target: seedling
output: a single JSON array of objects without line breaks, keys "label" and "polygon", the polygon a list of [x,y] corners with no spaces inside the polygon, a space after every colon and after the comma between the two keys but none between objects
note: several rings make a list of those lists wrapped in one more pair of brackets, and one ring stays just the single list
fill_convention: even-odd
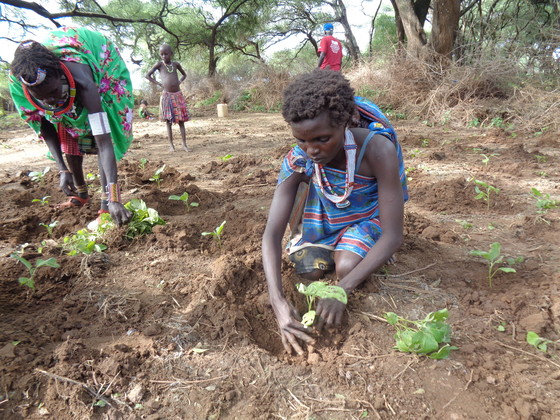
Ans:
[{"label": "seedling", "polygon": [[537,212],[542,214],[547,213],[548,210],[556,208],[560,206],[560,200],[555,200],[550,198],[550,194],[540,192],[537,188],[531,188],[531,194],[536,200],[536,205],[538,209]]},{"label": "seedling", "polygon": [[44,167],[46,168],[42,171],[32,171],[28,174],[32,181],[37,182],[42,182],[47,172],[48,173],[50,171],[50,167]]},{"label": "seedling", "polygon": [[132,239],[137,236],[152,233],[153,226],[158,225],[165,225],[166,223],[159,215],[159,214],[154,208],[148,208],[144,201],[139,199],[133,199],[124,205],[124,206],[133,213],[132,218],[128,224],[125,233],[125,237]]},{"label": "seedling", "polygon": [[481,180],[473,179],[473,181],[476,185],[475,186],[475,191],[477,194],[474,199],[480,200],[481,199],[487,203],[487,208],[490,209],[490,198],[492,194],[499,194],[500,190]]},{"label": "seedling", "polygon": [[213,232],[202,232],[202,236],[213,235],[216,240],[220,249],[221,249],[221,239],[223,230],[226,223],[225,219],[219,226],[215,228]]},{"label": "seedling", "polygon": [[316,312],[314,309],[314,303],[317,298],[326,299],[326,298],[335,299],[347,305],[347,296],[346,292],[342,287],[328,284],[328,283],[321,281],[315,281],[306,286],[301,283],[296,285],[298,292],[299,292],[306,296],[308,311],[303,315],[301,323],[306,327],[310,327],[314,324],[316,316]]},{"label": "seedling", "polygon": [[148,162],[148,159],[144,158],[140,158],[139,161],[139,169],[143,170]]},{"label": "seedling", "polygon": [[420,155],[423,152],[420,149],[416,148],[409,152],[410,156],[410,157],[414,158]]},{"label": "seedling", "polygon": [[157,169],[149,180],[153,182],[156,182],[158,186],[159,187],[162,180],[162,173],[164,172],[165,168],[166,165],[164,164],[163,166]]},{"label": "seedling", "polygon": [[54,227],[56,227],[57,226],[59,222],[58,221],[54,221],[49,224],[40,223],[39,225],[44,227],[47,229],[47,233],[49,237],[51,237],[53,232]]},{"label": "seedling", "polygon": [[492,153],[487,155],[482,153],[480,155],[483,159],[482,158],[482,163],[486,166],[487,166],[491,158],[494,157],[499,156],[499,154],[497,153]]},{"label": "seedling", "polygon": [[505,332],[506,330],[506,323],[504,322],[500,322],[500,324],[495,328],[500,332]]},{"label": "seedling", "polygon": [[232,158],[234,156],[231,154],[227,154],[227,155],[220,157],[219,158],[223,161],[225,162],[226,161]]},{"label": "seedling", "polygon": [[174,195],[168,196],[169,200],[182,201],[185,205],[188,212],[190,209],[190,207],[196,207],[200,206],[198,202],[194,202],[188,203],[189,197],[189,196],[188,192],[184,192],[181,196]]},{"label": "seedling", "polygon": [[96,180],[96,179],[100,176],[95,174],[90,172],[91,173],[87,173],[85,177],[86,180],[92,182]]},{"label": "seedling", "polygon": [[465,220],[457,219],[454,221],[457,222],[463,229],[467,230],[473,228],[473,224]]},{"label": "seedling", "polygon": [[426,138],[421,140],[421,147],[429,147],[430,139]]},{"label": "seedling", "polygon": [[413,353],[426,356],[432,359],[444,359],[448,358],[452,350],[457,350],[458,348],[449,344],[451,341],[451,326],[445,322],[448,317],[448,310],[444,308],[438,311],[429,313],[424,320],[412,321],[399,316],[393,312],[388,312],[384,316],[388,323],[396,328],[397,331],[394,336],[396,343],[395,348],[403,352]]},{"label": "seedling", "polygon": [[526,337],[526,339],[527,343],[533,346],[539,350],[545,352],[547,352],[548,348],[548,344],[553,344],[554,342],[545,338],[541,337],[536,333],[532,331],[528,331]]},{"label": "seedling", "polygon": [[[508,273],[516,273],[515,269],[511,267],[502,267],[504,266],[496,267],[505,262],[504,261],[504,257],[501,253],[501,245],[498,241],[491,244],[489,251],[473,250],[470,251],[470,255],[478,256],[486,259],[488,266],[488,279],[489,287],[492,287],[492,282],[495,275],[500,271]],[[509,266],[517,263],[523,262],[523,257],[516,258],[509,258],[505,261]]]},{"label": "seedling", "polygon": [[47,200],[52,197],[47,195],[39,199],[34,199],[33,198],[32,203],[38,202],[42,206],[48,205],[49,201]]},{"label": "seedling", "polygon": [[78,230],[76,234],[64,237],[62,245],[63,249],[71,256],[81,254],[89,255],[95,252],[102,252],[107,249],[107,246],[101,242],[101,232],[89,230],[85,228],[84,229]]},{"label": "seedling", "polygon": [[481,123],[479,119],[480,118],[475,118],[468,122],[468,127],[472,128],[473,127],[478,127],[482,124]]},{"label": "seedling", "polygon": [[547,156],[535,154],[534,156],[536,159],[538,163],[546,163],[548,158],[547,157]]},{"label": "seedling", "polygon": [[37,271],[40,267],[46,266],[56,268],[60,267],[55,258],[50,258],[46,260],[38,259],[34,264],[20,255],[14,253],[9,256],[15,259],[24,265],[27,269],[29,273],[29,277],[19,277],[18,281],[22,285],[26,286],[32,289],[36,289],[35,288],[34,278]]}]

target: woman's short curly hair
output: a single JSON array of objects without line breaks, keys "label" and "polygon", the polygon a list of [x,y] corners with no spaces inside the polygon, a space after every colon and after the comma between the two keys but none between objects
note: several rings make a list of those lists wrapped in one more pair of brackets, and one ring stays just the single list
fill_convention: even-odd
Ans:
[{"label": "woman's short curly hair", "polygon": [[37,79],[37,70],[40,68],[46,71],[46,80],[53,78],[60,78],[62,71],[59,58],[51,51],[43,45],[35,41],[29,40],[21,43],[15,51],[10,70],[15,77],[19,79],[21,77],[25,80],[32,82]]},{"label": "woman's short curly hair", "polygon": [[348,123],[356,108],[354,100],[354,89],[350,86],[350,82],[338,71],[316,69],[309,73],[299,76],[287,86],[284,92],[284,99],[282,111],[283,118],[290,124],[309,119],[314,119],[325,110],[329,112],[332,124],[336,126]]}]

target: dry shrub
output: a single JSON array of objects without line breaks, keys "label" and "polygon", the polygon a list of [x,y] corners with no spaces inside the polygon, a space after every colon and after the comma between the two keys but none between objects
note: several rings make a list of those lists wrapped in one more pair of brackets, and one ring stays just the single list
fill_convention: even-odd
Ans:
[{"label": "dry shrub", "polygon": [[410,57],[395,56],[385,64],[373,63],[366,63],[354,69],[347,75],[356,89],[367,87],[367,91],[375,92],[375,97],[370,98],[382,106],[397,109],[410,117],[415,117],[435,123],[447,124],[452,122],[464,125],[476,119],[482,124],[487,124],[498,118],[503,124],[513,122],[517,129],[529,130],[553,125],[557,128],[559,101],[558,90],[550,92],[536,86],[531,87],[515,88],[525,82],[518,72],[515,62],[505,59],[481,59],[474,64],[466,65],[452,63],[445,67],[441,65],[422,62]]}]

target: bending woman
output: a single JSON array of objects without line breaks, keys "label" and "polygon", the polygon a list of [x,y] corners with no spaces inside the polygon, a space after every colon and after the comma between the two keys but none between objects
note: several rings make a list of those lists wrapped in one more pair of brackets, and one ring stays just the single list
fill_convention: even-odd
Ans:
[{"label": "bending woman", "polygon": [[[46,143],[59,169],[61,190],[68,196],[68,201],[58,206],[62,208],[83,206],[89,201],[89,197],[82,167],[84,154],[97,154],[102,188],[100,214],[109,212],[117,224],[129,222],[131,214],[121,203],[116,161],[121,158],[128,149],[133,139],[132,132],[133,102],[131,78],[125,64],[113,43],[101,34],[87,29],[62,27],[52,31],[44,42],[24,41],[17,47],[11,67],[10,91],[19,114]],[[62,157],[66,154],[66,163]]]}]

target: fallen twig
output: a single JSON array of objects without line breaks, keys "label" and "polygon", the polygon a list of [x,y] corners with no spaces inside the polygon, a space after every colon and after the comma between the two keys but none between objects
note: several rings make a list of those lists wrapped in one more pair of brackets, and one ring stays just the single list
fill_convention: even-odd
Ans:
[{"label": "fallen twig", "polygon": [[394,275],[388,274],[373,274],[373,276],[378,277],[382,277],[394,278],[401,277],[412,274],[418,272],[426,270],[437,264],[438,263],[432,263],[425,267],[407,272],[398,274],[392,274]]},{"label": "fallen twig", "polygon": [[504,347],[529,355],[542,361],[548,362],[549,363],[559,368],[560,368],[560,364],[558,364],[548,359],[539,356],[527,351],[513,347],[495,340],[495,344],[496,343]]},{"label": "fallen twig", "polygon": [[65,377],[55,374],[36,368],[35,371],[43,374],[53,379],[58,380],[80,386],[83,388],[95,398],[103,401],[112,408],[113,406],[109,399],[101,395],[97,392],[84,383]]}]

